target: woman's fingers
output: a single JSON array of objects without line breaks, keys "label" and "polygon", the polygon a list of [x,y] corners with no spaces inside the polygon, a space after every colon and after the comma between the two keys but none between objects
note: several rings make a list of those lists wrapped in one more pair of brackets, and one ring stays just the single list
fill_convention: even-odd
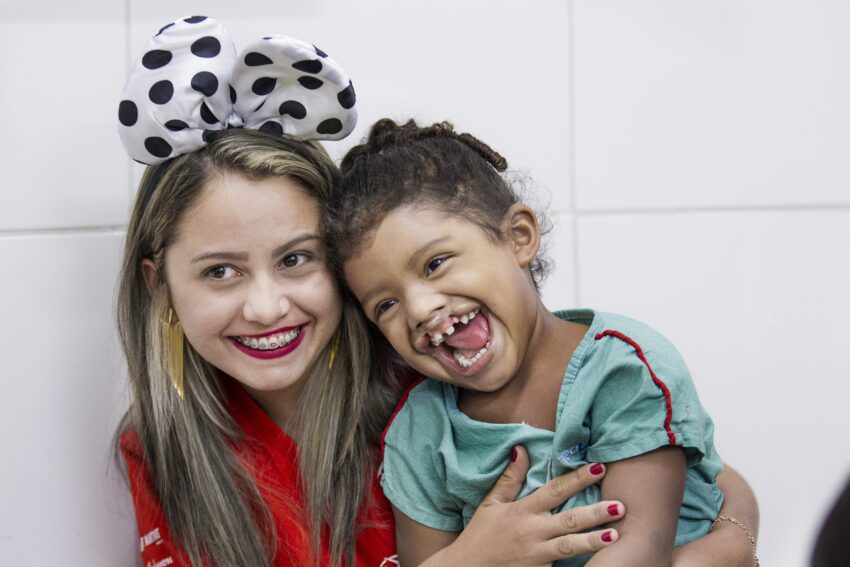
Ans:
[{"label": "woman's fingers", "polygon": [[558,538],[565,535],[576,534],[592,528],[596,528],[621,519],[625,513],[625,506],[619,501],[604,501],[595,504],[571,508],[555,514],[548,518],[545,525],[541,530],[541,535],[545,538]]},{"label": "woman's fingers", "polygon": [[567,535],[552,539],[544,543],[541,552],[545,561],[555,561],[597,551],[617,541],[620,535],[613,529],[606,529],[592,532]]},{"label": "woman's fingers", "polygon": [[605,466],[600,463],[593,463],[571,472],[552,479],[533,493],[520,501],[526,506],[530,506],[532,511],[547,511],[559,506],[572,496],[584,489],[600,481],[605,473]]},{"label": "woman's fingers", "polygon": [[512,502],[516,499],[522,487],[529,469],[529,462],[526,450],[521,446],[515,446],[513,452],[511,461],[505,469],[489,492],[482,500],[479,507]]}]

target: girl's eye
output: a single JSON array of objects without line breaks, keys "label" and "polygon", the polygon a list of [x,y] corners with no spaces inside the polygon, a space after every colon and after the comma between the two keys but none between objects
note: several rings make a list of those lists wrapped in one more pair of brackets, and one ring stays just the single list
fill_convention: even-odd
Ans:
[{"label": "girl's eye", "polygon": [[240,274],[234,267],[227,265],[215,265],[206,270],[205,275],[210,278],[216,280],[222,280],[229,279]]},{"label": "girl's eye", "polygon": [[298,266],[304,263],[308,260],[308,255],[301,253],[295,254],[290,254],[284,257],[281,261],[281,266],[288,268],[293,268]]},{"label": "girl's eye", "polygon": [[383,301],[376,306],[375,311],[375,315],[376,319],[378,318],[387,311],[398,302],[392,299]]},{"label": "girl's eye", "polygon": [[442,265],[449,257],[437,257],[437,258],[430,259],[426,265],[426,275],[429,275]]}]

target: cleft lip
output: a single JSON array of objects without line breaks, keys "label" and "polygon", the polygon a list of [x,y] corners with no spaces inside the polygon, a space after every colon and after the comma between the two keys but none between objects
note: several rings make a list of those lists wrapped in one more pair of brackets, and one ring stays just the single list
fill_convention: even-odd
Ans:
[{"label": "cleft lip", "polygon": [[238,337],[250,339],[258,339],[268,337],[270,336],[288,332],[294,329],[300,329],[306,326],[308,323],[304,323],[298,325],[282,327],[274,330],[258,334],[242,335],[233,335],[230,337],[234,338]]},{"label": "cleft lip", "polygon": [[461,324],[465,325],[481,311],[480,307],[472,307],[452,312],[434,321],[437,321],[429,325],[424,333],[416,337],[414,343],[414,347],[419,351],[428,354],[430,354],[440,349],[446,337],[452,335],[455,331],[455,325]]}]

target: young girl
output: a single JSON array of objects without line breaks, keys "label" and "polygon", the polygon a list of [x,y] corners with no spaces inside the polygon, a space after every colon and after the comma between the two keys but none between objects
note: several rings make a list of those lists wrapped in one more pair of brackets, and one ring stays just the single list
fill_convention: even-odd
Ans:
[{"label": "young girl", "polygon": [[[402,126],[384,119],[373,126],[367,142],[351,150],[342,163],[343,184],[330,209],[331,241],[348,284],[368,316],[406,363],[430,378],[410,389],[384,433],[382,488],[394,507],[401,564],[416,565],[452,541],[465,526],[486,491],[507,461],[518,458],[517,445],[527,448],[532,466],[523,492],[532,492],[552,477],[592,461],[609,463],[606,479],[569,499],[563,509],[617,497],[627,505],[629,515],[614,524],[621,541],[595,554],[558,563],[565,565],[669,565],[673,547],[707,534],[724,498],[714,482],[722,466],[712,442],[712,423],[699,402],[686,367],[673,346],[650,327],[621,316],[584,310],[549,313],[537,294],[545,263],[537,256],[542,232],[534,212],[521,201],[499,174],[507,168],[504,158],[469,134],[457,134],[447,122],[420,129],[412,121]],[[609,511],[613,517],[622,510],[611,503]]]}]

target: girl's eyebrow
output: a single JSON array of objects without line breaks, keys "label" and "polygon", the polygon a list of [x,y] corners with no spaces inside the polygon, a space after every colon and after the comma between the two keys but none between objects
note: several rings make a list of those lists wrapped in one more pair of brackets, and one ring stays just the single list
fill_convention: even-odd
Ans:
[{"label": "girl's eyebrow", "polygon": [[412,253],[408,261],[407,269],[416,269],[420,261],[420,257],[424,254],[431,248],[450,239],[449,235],[435,238],[429,241]]},{"label": "girl's eyebrow", "polygon": [[[212,259],[218,260],[243,261],[249,260],[249,253],[245,252],[236,252],[214,251],[201,254],[193,258],[190,263],[194,263]],[[274,249],[271,254],[272,258],[279,256],[289,249],[304,242],[315,240],[322,241],[321,237],[317,234],[307,233],[299,236]]]}]

